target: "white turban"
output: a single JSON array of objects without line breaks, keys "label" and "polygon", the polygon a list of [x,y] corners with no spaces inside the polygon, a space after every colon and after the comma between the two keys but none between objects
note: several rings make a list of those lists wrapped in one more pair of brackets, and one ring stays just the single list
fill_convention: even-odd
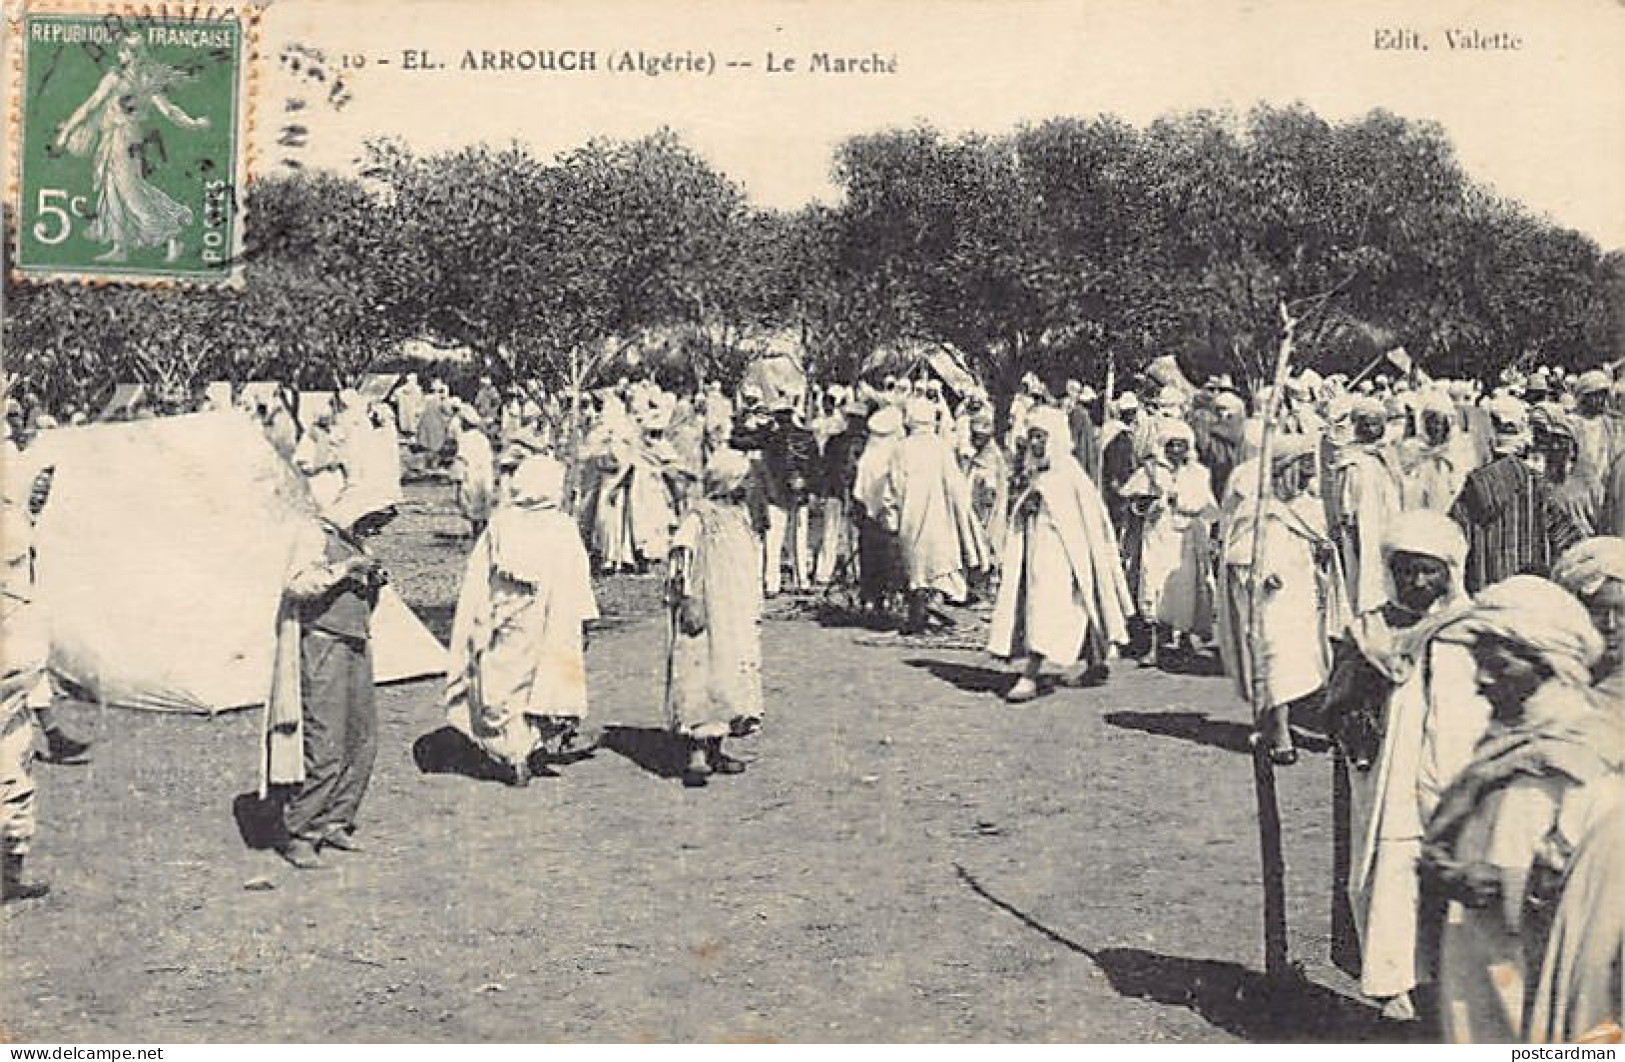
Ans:
[{"label": "white turban", "polygon": [[1042,432],[1053,442],[1070,444],[1070,427],[1065,413],[1057,407],[1043,406],[1034,409],[1028,414],[1027,425],[1029,431],[1038,430]]},{"label": "white turban", "polygon": [[1429,412],[1453,418],[1455,411],[1454,404],[1448,393],[1443,389],[1434,387],[1421,392],[1418,403],[1419,411],[1425,413]]},{"label": "white turban", "polygon": [[562,501],[565,482],[565,469],[562,463],[550,456],[538,454],[525,458],[512,473],[510,480],[510,496],[514,504],[529,508],[557,507]]},{"label": "white turban", "polygon": [[1597,536],[1582,541],[1569,548],[1558,559],[1552,569],[1552,580],[1582,599],[1593,597],[1609,580],[1625,582],[1625,539],[1613,536]]},{"label": "white turban", "polygon": [[1271,467],[1278,470],[1288,464],[1314,452],[1314,441],[1308,436],[1300,433],[1281,432],[1272,437],[1271,454]]},{"label": "white turban", "polygon": [[1479,591],[1470,612],[1443,637],[1453,642],[1470,644],[1483,634],[1493,635],[1536,654],[1560,681],[1584,688],[1591,684],[1591,668],[1604,653],[1604,643],[1584,605],[1571,593],[1549,580],[1533,575],[1517,575]]},{"label": "white turban", "polygon": [[1159,448],[1172,441],[1183,441],[1189,444],[1194,443],[1194,433],[1191,427],[1183,420],[1170,417],[1164,417],[1158,429],[1157,439]]},{"label": "white turban", "polygon": [[1437,558],[1458,570],[1464,567],[1468,551],[1468,544],[1464,533],[1457,523],[1442,513],[1424,509],[1406,511],[1394,518],[1387,528],[1383,545],[1386,552],[1404,552]]},{"label": "white turban", "polygon": [[709,495],[729,494],[737,490],[749,475],[751,468],[750,460],[743,452],[724,446],[713,453],[704,469],[704,490]]}]

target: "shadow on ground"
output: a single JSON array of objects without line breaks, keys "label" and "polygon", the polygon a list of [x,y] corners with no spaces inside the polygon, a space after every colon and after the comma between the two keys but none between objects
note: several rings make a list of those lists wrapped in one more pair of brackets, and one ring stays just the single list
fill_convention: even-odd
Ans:
[{"label": "shadow on ground", "polygon": [[836,629],[853,629],[875,632],[898,629],[898,620],[893,614],[864,607],[858,603],[830,597],[820,600],[810,612],[819,626]]},{"label": "shadow on ground", "polygon": [[687,761],[688,751],[685,742],[665,728],[610,725],[605,727],[598,741],[598,747],[612,751],[624,757],[642,769],[661,778],[671,779],[682,777]]},{"label": "shadow on ground", "polygon": [[1106,714],[1103,719],[1111,726],[1174,738],[1231,752],[1250,753],[1249,739],[1252,731],[1251,725],[1232,721],[1210,718],[1207,713],[1193,711],[1157,712],[1119,711]]},{"label": "shadow on ground", "polygon": [[1215,655],[1199,653],[1179,652],[1165,654],[1156,661],[1157,668],[1166,674],[1193,676],[1222,676],[1224,673],[1222,661]]},{"label": "shadow on ground", "polygon": [[232,803],[232,813],[241,837],[246,847],[253,850],[267,850],[275,848],[282,843],[286,836],[282,815],[282,802],[275,797],[261,798],[257,791],[249,791],[236,796]]},{"label": "shadow on ground", "polygon": [[1250,1042],[1424,1042],[1425,1030],[1420,1022],[1400,1025],[1383,1021],[1375,1009],[1308,980],[1299,973],[1274,981],[1263,973],[1232,962],[1167,955],[1133,948],[1089,948],[1043,923],[1021,909],[993,894],[964,867],[955,863],[958,879],[973,893],[1047,939],[1095,963],[1119,996],[1187,1009],[1219,1029]]},{"label": "shadow on ground", "polygon": [[505,781],[508,772],[499,764],[488,756],[465,734],[449,725],[420,736],[414,743],[412,749],[413,760],[421,773],[428,774],[454,774],[481,781]]},{"label": "shadow on ground", "polygon": [[906,665],[929,671],[933,677],[950,684],[963,691],[975,693],[995,693],[1002,696],[1016,679],[1016,674],[1005,670],[925,658],[910,658],[903,661]]}]

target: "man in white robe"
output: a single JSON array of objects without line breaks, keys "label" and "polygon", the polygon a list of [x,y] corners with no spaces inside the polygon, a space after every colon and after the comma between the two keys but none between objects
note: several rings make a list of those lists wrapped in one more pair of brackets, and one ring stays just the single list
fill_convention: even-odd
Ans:
[{"label": "man in white robe", "polygon": [[1072,455],[1070,429],[1064,414],[1052,407],[1038,407],[1029,413],[1025,455],[1033,474],[1013,506],[1001,561],[1000,584],[989,631],[988,652],[1003,659],[1026,658],[1024,671],[1005,696],[1012,703],[1028,702],[1038,695],[1038,679],[1046,660],[1066,668],[1076,664],[1090,646],[1097,647],[1085,683],[1103,680],[1104,646],[1127,642],[1127,619],[1134,607],[1110,524],[1097,488]]},{"label": "man in white robe", "polygon": [[600,422],[590,433],[582,451],[591,462],[590,500],[585,510],[589,544],[601,571],[639,570],[649,564],[664,561],[677,517],[667,474],[678,454],[661,436],[668,422],[665,409],[645,410],[642,424],[628,415],[618,396],[606,393]]},{"label": "man in white robe", "polygon": [[723,448],[714,455],[704,471],[701,496],[688,508],[674,532],[667,576],[668,631],[665,704],[669,729],[686,744],[689,754],[683,781],[690,787],[703,786],[710,775],[743,773],[746,764],[724,752],[724,739],[749,735],[760,727],[763,710],[760,634],[763,587],[758,567],[761,558],[746,500],[750,461],[741,451]]},{"label": "man in white robe", "polygon": [[395,406],[397,427],[400,435],[411,436],[416,435],[418,420],[424,407],[424,393],[418,381],[416,373],[408,373],[406,379],[395,391],[393,397]]},{"label": "man in white robe", "polygon": [[[1352,647],[1339,654],[1327,701],[1332,731],[1341,744],[1350,797],[1351,870],[1346,886],[1361,949],[1360,984],[1365,995],[1383,1001],[1385,1016],[1401,1021],[1415,1017],[1413,990],[1433,977],[1419,938],[1420,888],[1418,866],[1423,828],[1443,791],[1471,758],[1473,747],[1488,723],[1489,705],[1476,695],[1473,658],[1464,646],[1434,640],[1434,634],[1472,605],[1462,582],[1467,549],[1465,534],[1444,514],[1424,509],[1400,515],[1390,525],[1384,551],[1389,575],[1389,603],[1354,629]],[[1369,725],[1359,716],[1375,708]]]},{"label": "man in white robe", "polygon": [[1391,446],[1386,442],[1386,410],[1381,400],[1365,397],[1355,401],[1351,414],[1354,442],[1342,450],[1322,491],[1327,526],[1339,549],[1350,615],[1355,619],[1381,608],[1385,601],[1386,574],[1381,555],[1388,522],[1401,511],[1400,474]]},{"label": "man in white robe", "polygon": [[909,593],[909,613],[904,633],[923,632],[935,601],[942,598],[961,603],[968,597],[967,573],[986,568],[987,551],[972,510],[968,480],[958,466],[949,442],[936,432],[937,408],[929,398],[915,397],[904,406],[908,433],[895,451],[889,474],[898,509],[898,528]]},{"label": "man in white robe", "polygon": [[1212,597],[1208,577],[1208,538],[1217,510],[1208,469],[1192,459],[1194,432],[1183,420],[1162,417],[1157,451],[1132,475],[1121,491],[1125,498],[1137,500],[1145,519],[1141,542],[1139,606],[1142,614],[1157,625],[1153,645],[1155,652],[1161,653],[1165,641],[1212,634]]},{"label": "man in white robe", "polygon": [[[1276,438],[1271,451],[1269,495],[1258,505],[1255,462],[1244,462],[1231,477],[1237,493],[1226,501],[1227,522],[1222,539],[1224,575],[1221,586],[1225,599],[1220,602],[1222,654],[1240,695],[1254,705],[1255,727],[1269,741],[1272,760],[1283,765],[1297,762],[1289,725],[1290,707],[1322,689],[1330,670],[1332,636],[1340,630],[1344,614],[1334,547],[1327,534],[1320,505],[1309,493],[1317,457],[1307,436],[1285,434]],[[1249,644],[1255,589],[1257,596],[1257,645]],[[1258,568],[1254,571],[1255,536],[1263,536],[1257,547]]]},{"label": "man in white robe", "polygon": [[990,573],[997,560],[1008,525],[1008,497],[1011,475],[1010,460],[996,439],[992,412],[983,410],[970,423],[970,449],[962,457],[965,472],[969,481],[972,510],[983,531],[988,546]]},{"label": "man in white robe", "polygon": [[1545,919],[1532,917],[1531,894],[1550,902],[1543,886],[1548,868],[1559,873],[1600,812],[1622,796],[1621,773],[1625,768],[1625,733],[1618,713],[1598,704],[1591,689],[1593,669],[1605,650],[1603,641],[1584,605],[1554,582],[1520,573],[1478,592],[1472,609],[1436,634],[1434,639],[1467,645],[1474,657],[1476,690],[1490,706],[1490,720],[1469,761],[1440,796],[1422,839],[1422,861],[1429,878],[1449,901],[1438,924],[1438,1009],[1441,1038],[1448,1043],[1516,1043],[1523,1037],[1527,1014],[1525,988],[1544,948]]},{"label": "man in white robe", "polygon": [[902,566],[897,540],[898,508],[890,470],[902,440],[902,417],[896,406],[886,405],[872,413],[867,420],[866,440],[855,470],[852,494],[854,518],[858,528],[860,599],[872,613],[884,610],[888,596],[904,588]]},{"label": "man in white robe", "polygon": [[3,860],[3,881],[0,885],[0,902],[40,898],[50,892],[46,883],[24,880],[23,867],[36,831],[34,763],[35,722],[30,706],[31,695],[46,677],[50,645],[49,628],[35,599],[32,550],[33,522],[30,510],[30,489],[12,466],[0,468],[0,584],[0,856]]},{"label": "man in white robe", "polygon": [[459,510],[470,526],[470,533],[477,537],[484,529],[495,502],[495,456],[490,440],[483,430],[479,416],[465,403],[459,403],[454,417],[456,452],[452,468],[452,476],[457,486],[457,501]]},{"label": "man in white robe", "polygon": [[1400,499],[1405,511],[1423,508],[1447,514],[1459,495],[1468,470],[1462,463],[1455,425],[1456,412],[1450,398],[1442,389],[1430,388],[1418,397],[1419,437],[1406,442],[1400,450],[1403,475],[1399,477]]},{"label": "man in white robe", "polygon": [[1608,373],[1598,368],[1582,373],[1573,386],[1576,398],[1575,421],[1578,446],[1577,464],[1597,477],[1604,476],[1625,445],[1625,420],[1608,408],[1611,384]]},{"label": "man in white robe", "polygon": [[598,617],[588,558],[574,520],[559,509],[564,489],[564,467],[549,456],[532,456],[513,473],[508,500],[496,509],[470,554],[453,622],[446,690],[447,720],[506,768],[509,785],[525,786],[535,770],[531,758],[547,741],[556,738],[563,749],[572,741],[588,708],[582,624]]}]

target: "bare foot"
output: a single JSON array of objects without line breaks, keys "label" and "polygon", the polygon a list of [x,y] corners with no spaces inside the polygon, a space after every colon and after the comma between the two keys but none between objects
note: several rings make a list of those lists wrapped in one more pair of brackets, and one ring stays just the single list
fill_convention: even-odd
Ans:
[{"label": "bare foot", "polygon": [[177,237],[172,237],[167,241],[165,259],[166,263],[172,263],[178,260],[181,255],[183,248],[183,242]]},{"label": "bare foot", "polygon": [[116,245],[108,251],[98,256],[93,260],[100,262],[122,262],[127,260],[127,252],[125,248],[121,246]]}]

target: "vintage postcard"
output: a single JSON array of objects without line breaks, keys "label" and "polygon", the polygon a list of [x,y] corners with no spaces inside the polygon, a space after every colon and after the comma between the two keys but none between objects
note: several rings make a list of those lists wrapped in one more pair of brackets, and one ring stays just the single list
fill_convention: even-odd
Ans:
[{"label": "vintage postcard", "polygon": [[0,485],[0,1042],[128,1045],[184,1059],[208,1045],[628,1042],[1376,1044],[1418,1055],[1438,1043],[1619,1043],[1625,690],[1625,3],[1601,0],[263,0],[251,6],[114,0],[15,0],[6,5]]}]

